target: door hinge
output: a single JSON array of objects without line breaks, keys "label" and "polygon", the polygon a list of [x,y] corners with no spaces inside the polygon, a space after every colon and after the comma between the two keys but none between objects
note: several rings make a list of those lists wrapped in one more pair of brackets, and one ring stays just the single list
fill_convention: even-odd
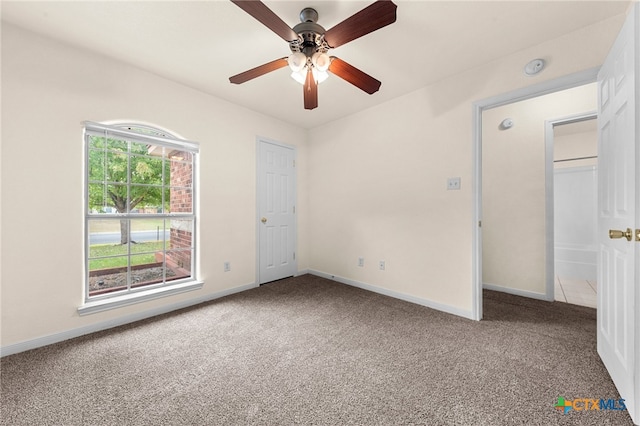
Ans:
[{"label": "door hinge", "polygon": [[296,256],[295,252],[293,252],[293,260],[295,260]]},{"label": "door hinge", "polygon": [[482,227],[482,221],[478,221],[478,227]]},{"label": "door hinge", "polygon": [[293,211],[294,215],[296,211],[296,207],[294,206],[293,206]]}]

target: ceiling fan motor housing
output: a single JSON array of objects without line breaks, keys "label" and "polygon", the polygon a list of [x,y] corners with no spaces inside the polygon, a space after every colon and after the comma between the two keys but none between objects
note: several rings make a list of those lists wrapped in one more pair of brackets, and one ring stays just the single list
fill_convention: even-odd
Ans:
[{"label": "ceiling fan motor housing", "polygon": [[290,41],[290,48],[292,52],[302,52],[309,58],[316,52],[326,53],[329,49],[323,37],[326,31],[321,25],[317,24],[318,14],[316,10],[312,8],[306,8],[301,11],[300,16],[301,23],[293,27],[293,31],[297,33],[299,37],[298,40]]},{"label": "ceiling fan motor housing", "polygon": [[305,22],[317,22],[319,16],[317,11],[310,7],[308,7],[303,9],[300,13],[300,21],[304,23]]}]

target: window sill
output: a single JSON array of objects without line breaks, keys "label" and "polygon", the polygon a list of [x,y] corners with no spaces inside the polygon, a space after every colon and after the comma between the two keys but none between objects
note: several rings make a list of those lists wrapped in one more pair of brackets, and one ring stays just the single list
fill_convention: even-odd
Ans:
[{"label": "window sill", "polygon": [[80,316],[87,315],[118,308],[134,304],[152,300],[186,292],[201,289],[205,283],[201,281],[190,281],[188,282],[171,285],[133,293],[101,300],[87,302],[77,309]]}]

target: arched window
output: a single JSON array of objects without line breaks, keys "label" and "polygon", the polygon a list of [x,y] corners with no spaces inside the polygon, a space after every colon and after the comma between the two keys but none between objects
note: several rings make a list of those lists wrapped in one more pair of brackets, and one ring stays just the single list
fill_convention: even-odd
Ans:
[{"label": "arched window", "polygon": [[84,313],[111,307],[111,303],[99,302],[116,298],[129,304],[134,299],[143,299],[151,294],[155,297],[165,288],[174,292],[195,283],[195,231],[196,227],[195,190],[195,169],[198,144],[181,139],[161,129],[149,126],[126,123],[114,125],[84,122],[84,130],[86,171],[85,200],[85,245],[86,249],[85,304],[79,312]]}]

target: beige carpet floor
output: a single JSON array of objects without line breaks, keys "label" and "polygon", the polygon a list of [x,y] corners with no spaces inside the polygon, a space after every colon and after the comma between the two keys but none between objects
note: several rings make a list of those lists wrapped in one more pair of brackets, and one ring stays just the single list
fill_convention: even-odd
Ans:
[{"label": "beige carpet floor", "polygon": [[0,425],[279,425],[302,424],[329,425],[353,424],[358,425],[632,425],[626,411],[571,411],[565,414],[553,408],[559,398],[620,398],[596,352],[596,310],[589,308],[540,301],[487,291],[484,296],[485,320],[476,322],[309,275],[266,284],[259,288],[147,320],[3,358],[0,362]]}]

